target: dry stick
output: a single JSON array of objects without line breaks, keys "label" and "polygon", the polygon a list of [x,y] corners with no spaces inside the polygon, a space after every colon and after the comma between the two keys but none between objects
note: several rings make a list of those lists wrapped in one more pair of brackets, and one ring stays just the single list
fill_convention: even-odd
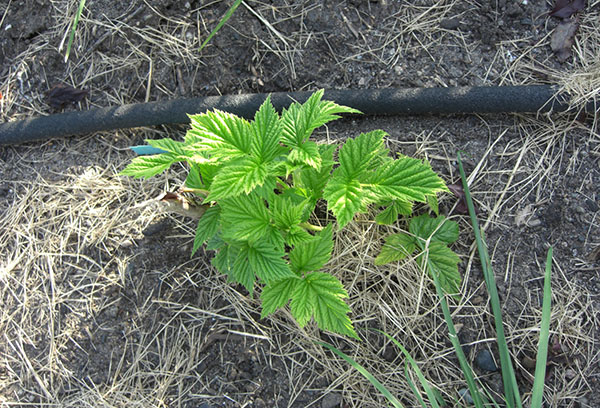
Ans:
[{"label": "dry stick", "polygon": [[[113,34],[113,31],[109,30],[93,43],[89,50],[90,53],[94,52],[101,44],[104,40],[106,40],[109,36]],[[144,9],[144,6],[140,6],[130,14],[123,19],[122,23],[123,25],[127,23]]]}]

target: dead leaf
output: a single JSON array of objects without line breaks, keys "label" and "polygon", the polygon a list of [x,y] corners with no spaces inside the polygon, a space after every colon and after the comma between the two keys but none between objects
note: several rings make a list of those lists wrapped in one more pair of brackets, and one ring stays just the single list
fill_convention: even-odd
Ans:
[{"label": "dead leaf", "polygon": [[550,15],[551,16],[559,18],[567,19],[577,12],[583,10],[585,7],[585,0],[556,0],[555,7],[551,10]]},{"label": "dead leaf", "polygon": [[562,62],[566,61],[571,55],[571,48],[574,42],[574,37],[578,27],[578,22],[571,20],[558,25],[551,37],[551,48],[556,55],[559,61]]},{"label": "dead leaf", "polygon": [[[466,200],[466,196],[462,184],[453,184],[447,185],[448,189],[458,198],[458,202],[455,209],[456,213],[461,214],[468,214],[468,208]],[[475,213],[478,214],[478,209],[474,204]]]},{"label": "dead leaf", "polygon": [[50,90],[46,92],[46,101],[53,109],[62,109],[70,104],[74,104],[81,101],[89,94],[89,90],[75,88],[65,84],[60,83],[54,85]]}]

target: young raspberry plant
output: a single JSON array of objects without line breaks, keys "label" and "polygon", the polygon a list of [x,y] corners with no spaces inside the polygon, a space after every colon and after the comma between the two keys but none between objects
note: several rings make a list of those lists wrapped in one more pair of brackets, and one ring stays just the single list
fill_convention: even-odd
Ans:
[{"label": "young raspberry plant", "polygon": [[[323,100],[323,90],[313,94],[304,104],[294,103],[279,116],[268,97],[251,121],[217,110],[190,116],[191,126],[182,142],[170,139],[146,140],[150,146],[161,149],[163,153],[135,158],[120,174],[136,177],[148,178],[160,173],[176,162],[187,162],[190,170],[185,182],[185,191],[196,193],[207,209],[199,221],[194,241],[193,253],[206,242],[207,249],[215,252],[212,264],[232,281],[241,284],[252,294],[257,282],[261,285],[262,314],[263,318],[288,304],[292,315],[302,328],[313,318],[320,328],[357,338],[345,299],[349,296],[338,278],[321,270],[331,258],[333,248],[334,220],[337,230],[344,228],[357,213],[365,213],[370,205],[384,207],[375,220],[380,223],[394,222],[400,214],[411,213],[413,202],[436,203],[436,193],[447,190],[446,186],[426,162],[404,156],[393,159],[384,144],[385,131],[376,130],[346,141],[339,149],[337,145],[318,144],[309,139],[315,129],[339,117],[340,113],[361,113],[354,109]],[[318,203],[324,203],[333,216],[326,226],[314,213]]]}]

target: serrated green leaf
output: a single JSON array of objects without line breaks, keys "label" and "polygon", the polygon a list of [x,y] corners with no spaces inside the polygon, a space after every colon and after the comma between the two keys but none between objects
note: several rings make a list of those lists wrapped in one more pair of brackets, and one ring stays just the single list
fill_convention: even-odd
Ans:
[{"label": "serrated green leaf", "polygon": [[290,148],[298,147],[304,143],[310,136],[315,129],[331,121],[339,118],[339,113],[360,113],[358,110],[336,104],[332,101],[321,101],[324,91],[320,90],[311,95],[307,101],[303,104],[294,103],[286,110],[282,113],[282,141]]},{"label": "serrated green leaf", "polygon": [[196,149],[205,150],[210,151],[210,156],[228,160],[247,155],[250,153],[252,135],[249,122],[233,114],[216,110],[197,115],[189,115],[191,123],[191,128],[186,135],[186,144]]},{"label": "serrated green leaf", "polygon": [[382,166],[378,167],[374,174],[365,181],[365,189],[371,192],[377,199],[377,201],[396,200],[425,202],[428,195],[447,190],[443,181],[428,165],[423,163],[419,160],[407,157],[403,157],[399,159],[385,162]]},{"label": "serrated green leaf", "polygon": [[409,231],[416,236],[424,240],[431,238],[431,242],[442,242],[448,244],[455,242],[459,236],[459,230],[458,223],[447,219],[443,216],[433,218],[428,216],[426,213],[412,219],[409,224]]},{"label": "serrated green leaf", "polygon": [[176,141],[167,137],[162,139],[146,139],[145,142],[152,147],[160,149],[173,154],[174,156],[178,156],[183,159],[186,159],[191,153],[187,145],[183,142]]},{"label": "serrated green leaf", "polygon": [[216,201],[227,198],[239,196],[244,193],[248,194],[257,187],[262,185],[265,181],[269,173],[267,164],[259,162],[256,159],[244,157],[229,163],[217,173],[211,185],[211,191],[206,201]]},{"label": "serrated green leaf", "polygon": [[375,265],[381,265],[401,260],[405,258],[414,252],[416,247],[416,239],[408,234],[400,233],[390,235],[385,238],[385,242],[381,249],[380,253],[375,260]]},{"label": "serrated green leaf", "polygon": [[317,170],[320,170],[321,163],[321,159],[317,145],[317,144],[311,141],[307,141],[297,146],[292,149],[288,156],[288,160],[294,163],[302,163],[307,165]]},{"label": "serrated green leaf", "polygon": [[287,278],[271,282],[264,287],[261,294],[262,305],[261,318],[264,318],[278,309],[285,306],[291,298],[292,294],[300,280],[297,276],[292,276]]},{"label": "serrated green leaf", "polygon": [[314,272],[307,275],[297,283],[293,292],[290,306],[292,314],[302,328],[303,328],[313,315],[319,328],[358,338],[350,320],[347,314],[351,311],[343,299],[347,298],[348,294],[338,279],[331,275],[319,272]]},{"label": "serrated green leaf", "polygon": [[258,240],[270,234],[272,227],[269,212],[265,205],[264,200],[255,194],[250,195],[243,195],[233,198],[220,200],[222,229],[226,240]]},{"label": "serrated green leaf", "polygon": [[146,156],[139,156],[134,158],[128,166],[119,173],[121,175],[147,179],[156,175],[162,172],[171,166],[172,164],[184,160],[170,153],[161,154]]},{"label": "serrated green leaf", "polygon": [[301,223],[305,205],[304,201],[299,204],[292,203],[291,198],[284,195],[274,195],[269,202],[269,211],[276,227],[283,231],[286,231],[293,226]]},{"label": "serrated green leaf", "polygon": [[321,159],[321,167],[319,171],[314,168],[303,169],[298,175],[294,175],[294,185],[300,188],[304,188],[308,192],[307,197],[311,197],[315,202],[322,198],[324,188],[330,178],[332,169],[334,164],[333,159],[333,154],[336,148],[336,145],[318,145],[319,152]]},{"label": "serrated green leaf", "polygon": [[239,252],[239,245],[233,245],[223,242],[218,251],[213,258],[211,262],[219,272],[225,274],[229,274],[231,271],[236,258]]},{"label": "serrated green leaf", "polygon": [[459,293],[461,282],[461,277],[458,269],[459,257],[449,248],[442,242],[431,242],[426,251],[421,253],[417,258],[422,267],[426,269],[430,274],[435,273],[438,277],[441,286],[445,293],[451,294],[455,294]]},{"label": "serrated green leaf", "polygon": [[383,210],[377,215],[375,220],[378,224],[385,225],[390,225],[396,222],[399,215],[410,215],[412,212],[412,203],[405,201],[394,200]]},{"label": "serrated green leaf", "polygon": [[231,280],[241,284],[249,291],[251,296],[253,293],[255,278],[255,272],[248,261],[250,249],[247,245],[243,245],[237,255],[233,264],[233,266],[228,274],[230,279]]},{"label": "serrated green leaf", "polygon": [[252,137],[251,150],[252,154],[259,159],[260,162],[268,162],[273,160],[287,151],[280,144],[281,126],[278,114],[271,103],[269,96],[265,101],[261,106],[255,115],[254,120],[251,124]]},{"label": "serrated green leaf", "polygon": [[342,175],[348,179],[357,179],[367,171],[372,170],[383,163],[384,159],[388,154],[388,150],[384,147],[383,137],[387,134],[381,130],[376,130],[368,133],[364,133],[353,139],[348,139],[341,148],[339,154],[339,159],[340,165],[333,176]]},{"label": "serrated green leaf", "polygon": [[199,221],[197,227],[191,256],[202,246],[204,242],[211,238],[217,233],[219,225],[220,217],[220,206],[214,206],[207,209]]},{"label": "serrated green leaf", "polygon": [[200,171],[200,167],[197,165],[190,165],[190,169],[185,181],[185,186],[191,189],[205,189],[206,187],[202,181],[202,177]]},{"label": "serrated green leaf", "polygon": [[328,209],[332,211],[336,218],[341,229],[350,222],[356,213],[361,213],[366,211],[367,197],[359,181],[355,179],[349,180],[342,177],[334,177],[330,179],[323,192],[323,198],[327,201]]},{"label": "serrated green leaf", "polygon": [[255,274],[263,281],[267,284],[289,277],[295,276],[287,263],[283,258],[285,254],[283,249],[280,250],[265,242],[256,242],[249,244],[248,253],[248,261]]},{"label": "serrated green leaf", "polygon": [[427,196],[427,203],[436,216],[439,216],[439,208],[437,196],[436,194],[432,194]]},{"label": "serrated green leaf", "polygon": [[297,225],[294,225],[285,231],[284,236],[285,243],[290,246],[294,247],[311,241],[315,238],[303,228]]},{"label": "serrated green leaf", "polygon": [[311,271],[316,271],[322,268],[330,259],[333,248],[333,229],[332,224],[328,224],[320,233],[307,243],[299,244],[289,253],[289,257],[292,270],[296,273],[300,274]]}]

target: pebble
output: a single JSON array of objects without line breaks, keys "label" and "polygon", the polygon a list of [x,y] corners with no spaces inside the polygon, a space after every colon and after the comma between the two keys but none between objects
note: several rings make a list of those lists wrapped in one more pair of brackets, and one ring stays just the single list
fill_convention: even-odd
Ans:
[{"label": "pebble", "polygon": [[493,372],[499,370],[495,363],[492,355],[490,351],[486,349],[478,351],[475,361],[477,366],[481,369],[487,371]]},{"label": "pebble", "polygon": [[472,398],[470,394],[470,392],[467,388],[463,388],[459,390],[458,393],[461,399],[462,399],[468,404],[474,404],[474,400]]},{"label": "pebble", "polygon": [[266,408],[267,405],[266,404],[264,400],[260,398],[256,398],[254,401],[253,406],[255,408]]},{"label": "pebble", "polygon": [[585,204],[589,211],[593,212],[597,212],[600,208],[596,202],[590,199],[586,199]]},{"label": "pebble", "polygon": [[440,24],[441,27],[448,30],[453,30],[457,29],[460,25],[460,23],[459,19],[455,18],[449,18],[441,21]]},{"label": "pebble", "polygon": [[327,394],[322,400],[321,403],[321,408],[336,408],[340,406],[342,402],[342,398],[341,394],[335,392]]}]

